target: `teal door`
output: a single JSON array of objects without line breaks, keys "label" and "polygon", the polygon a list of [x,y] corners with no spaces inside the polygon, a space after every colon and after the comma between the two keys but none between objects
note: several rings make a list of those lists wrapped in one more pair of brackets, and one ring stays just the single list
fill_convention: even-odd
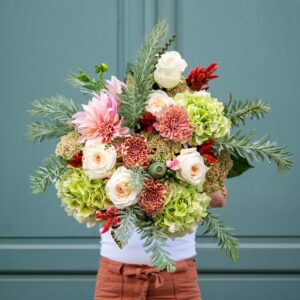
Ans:
[{"label": "teal door", "polygon": [[240,240],[240,260],[235,264],[218,250],[212,238],[202,236],[200,225],[197,240],[199,283],[204,299],[263,300],[300,300],[300,223],[299,219],[300,203],[297,189],[299,178],[299,141],[298,126],[300,105],[299,98],[300,43],[299,39],[300,17],[300,1],[266,0],[213,0],[209,1],[189,0],[111,0],[107,1],[53,0],[8,0],[0,2],[0,64],[1,116],[0,120],[1,152],[0,265],[0,300],[64,299],[83,300],[92,299],[99,257],[99,234],[97,228],[87,229],[66,215],[60,204],[53,187],[39,198],[32,196],[29,187],[28,177],[41,163],[45,156],[53,152],[56,142],[33,144],[24,137],[25,127],[31,120],[25,111],[29,106],[30,101],[59,93],[69,97],[81,104],[85,101],[82,96],[65,82],[66,75],[80,67],[92,74],[94,65],[105,62],[110,66],[110,73],[122,76],[126,62],[133,61],[136,49],[144,33],[148,31],[159,17],[166,17],[170,23],[171,30],[179,34],[175,47],[192,67],[198,64],[207,65],[213,61],[220,61],[219,78],[211,84],[211,94],[226,102],[230,91],[235,97],[242,99],[261,97],[270,103],[271,113],[260,122],[253,122],[245,127],[245,132],[257,126],[257,138],[268,132],[282,145],[288,144],[290,151],[294,153],[295,166],[287,176],[280,176],[273,165],[266,164],[250,171],[240,178],[227,181],[228,202],[226,207],[218,210],[226,223],[235,227]]}]

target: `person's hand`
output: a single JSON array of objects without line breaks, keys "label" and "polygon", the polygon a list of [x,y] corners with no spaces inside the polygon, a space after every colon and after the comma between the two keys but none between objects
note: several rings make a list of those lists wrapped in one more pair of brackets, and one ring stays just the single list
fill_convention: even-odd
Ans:
[{"label": "person's hand", "polygon": [[210,194],[211,199],[209,206],[214,207],[224,207],[226,203],[227,197],[227,190],[225,185],[223,188],[217,191]]}]

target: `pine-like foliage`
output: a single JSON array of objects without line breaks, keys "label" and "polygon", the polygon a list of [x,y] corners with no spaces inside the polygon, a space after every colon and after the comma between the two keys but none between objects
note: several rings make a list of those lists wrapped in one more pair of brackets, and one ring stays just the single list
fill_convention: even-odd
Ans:
[{"label": "pine-like foliage", "polygon": [[234,233],[230,232],[230,230],[234,229],[223,224],[217,216],[210,211],[208,209],[208,213],[205,219],[205,223],[204,223],[207,227],[207,228],[204,233],[205,234],[212,233],[215,238],[217,239],[218,243],[218,247],[219,247],[224,250],[225,248],[226,253],[230,256],[233,261],[237,261],[238,259],[238,240],[234,235]]},{"label": "pine-like foliage", "polygon": [[57,157],[53,154],[52,154],[47,158],[46,158],[43,164],[43,166],[41,166],[36,170],[34,175],[30,175],[29,180],[30,178],[30,184],[32,191],[33,194],[42,194],[51,183],[55,183],[56,181],[65,169],[66,167],[66,162],[63,158],[59,157]]},{"label": "pine-like foliage", "polygon": [[164,45],[158,52],[156,55],[156,64],[158,61],[164,53],[165,53],[175,40],[176,36],[176,33],[174,33],[168,40]]},{"label": "pine-like foliage", "polygon": [[166,245],[167,235],[163,232],[157,229],[152,218],[149,218],[145,216],[144,219],[140,219],[138,222],[137,230],[141,235],[141,239],[144,240],[143,245],[144,248],[147,253],[150,253],[150,261],[152,265],[161,270],[166,268],[168,272],[173,272],[176,270],[175,265],[175,261],[170,258],[170,253],[163,248],[167,246]]},{"label": "pine-like foliage", "polygon": [[265,135],[257,141],[251,142],[252,139],[255,134],[256,130],[254,129],[249,133],[245,135],[241,135],[241,129],[235,134],[231,136],[227,135],[220,139],[216,140],[216,148],[218,152],[224,149],[231,154],[236,156],[236,154],[246,159],[252,160],[256,160],[260,159],[269,162],[274,161],[277,167],[280,172],[284,172],[292,167],[292,155],[286,151],[287,145],[280,147],[274,142],[270,142],[270,135],[268,134]]},{"label": "pine-like foliage", "polygon": [[119,211],[118,215],[120,218],[119,227],[114,230],[114,238],[121,243],[122,247],[126,245],[133,234],[135,230],[135,228],[137,221],[137,216],[141,214],[140,208],[137,204],[133,206],[127,207]]},{"label": "pine-like foliage", "polygon": [[167,33],[167,25],[166,21],[159,21],[155,26],[151,32],[146,38],[139,49],[137,53],[136,61],[132,69],[132,72],[127,74],[127,87],[123,89],[123,93],[120,95],[122,103],[119,113],[124,117],[124,121],[123,125],[133,129],[137,126],[138,120],[141,118],[143,109],[146,105],[149,93],[151,92],[154,81],[153,76],[153,72],[156,62],[156,54],[162,49],[164,40]]},{"label": "pine-like foliage", "polygon": [[70,99],[68,99],[61,95],[57,95],[57,96],[39,100],[34,100],[31,104],[32,108],[27,110],[28,113],[35,117],[47,118],[52,121],[65,122],[71,119],[72,115],[79,111],[81,108]]},{"label": "pine-like foliage", "polygon": [[57,121],[49,121],[47,122],[31,122],[33,123],[27,125],[27,128],[26,137],[30,139],[30,140],[34,142],[38,141],[41,142],[46,139],[51,140],[49,139],[58,138],[70,132],[75,129],[71,126]]},{"label": "pine-like foliage", "polygon": [[72,115],[79,111],[80,107],[74,103],[71,99],[68,99],[60,95],[55,96],[57,97],[52,97],[40,100],[35,100],[31,103],[33,108],[27,110],[28,113],[35,117],[40,117],[46,120],[43,122],[33,122],[27,125],[26,132],[26,137],[34,142],[38,141],[40,142],[46,139],[58,138],[74,130],[73,126],[66,124],[72,117]]},{"label": "pine-like foliage", "polygon": [[259,99],[251,101],[247,100],[247,101],[234,100],[233,101],[231,95],[228,104],[224,106],[224,112],[225,116],[231,120],[232,124],[232,126],[239,126],[242,122],[244,126],[246,118],[248,118],[253,119],[251,120],[258,119],[264,117],[266,113],[270,111],[270,107],[266,104],[263,103],[261,99]]}]

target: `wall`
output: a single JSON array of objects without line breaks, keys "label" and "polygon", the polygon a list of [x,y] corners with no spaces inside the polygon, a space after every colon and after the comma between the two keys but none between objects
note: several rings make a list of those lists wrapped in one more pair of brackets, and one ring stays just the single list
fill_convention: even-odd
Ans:
[{"label": "wall", "polygon": [[53,187],[39,198],[32,196],[29,187],[28,177],[55,148],[56,141],[34,144],[24,138],[25,127],[31,120],[25,111],[31,101],[56,94],[63,94],[82,104],[86,100],[64,81],[68,73],[80,67],[91,74],[95,64],[106,62],[110,68],[109,74],[118,74],[121,78],[127,61],[134,61],[135,51],[144,33],[149,31],[159,17],[165,17],[169,20],[171,32],[176,31],[178,37],[175,47],[192,67],[198,64],[207,65],[213,61],[220,61],[219,78],[211,84],[211,93],[222,101],[226,101],[230,92],[237,98],[246,100],[261,97],[271,105],[271,113],[259,123],[254,121],[245,125],[244,132],[257,127],[257,138],[268,132],[281,145],[289,144],[289,150],[294,153],[295,166],[285,177],[278,174],[274,165],[260,164],[240,178],[227,181],[228,203],[226,207],[217,211],[226,223],[235,227],[240,241],[240,260],[235,264],[216,248],[214,241],[209,237],[204,238],[199,227],[197,242],[199,282],[204,299],[266,300],[299,299],[300,261],[299,217],[300,201],[297,190],[299,167],[299,143],[297,126],[299,117],[298,82],[300,44],[298,31],[300,24],[300,1],[264,0],[216,0],[208,1],[186,0],[135,1],[131,0],[90,1],[70,0],[59,1],[19,0],[0,1],[0,58],[1,116],[0,120],[1,144],[1,169],[0,250],[0,299],[92,299],[99,256],[99,235],[96,228],[88,229],[69,218],[60,206]]}]

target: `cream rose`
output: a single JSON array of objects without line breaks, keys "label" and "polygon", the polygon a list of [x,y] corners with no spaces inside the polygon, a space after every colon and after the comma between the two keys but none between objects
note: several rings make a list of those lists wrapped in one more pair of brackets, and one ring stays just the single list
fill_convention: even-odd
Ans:
[{"label": "cream rose", "polygon": [[181,79],[181,75],[184,71],[187,66],[186,62],[177,51],[170,51],[163,54],[158,61],[156,68],[154,72],[154,79],[160,87],[171,89],[178,85]]},{"label": "cream rose", "polygon": [[112,170],[115,165],[116,161],[117,153],[116,148],[113,146],[107,147],[107,145],[101,144],[96,146],[84,146],[83,151],[82,168],[87,176],[91,179],[96,179],[108,177],[112,174]]},{"label": "cream rose", "polygon": [[123,209],[125,207],[130,206],[137,203],[138,199],[139,190],[134,190],[130,184],[131,176],[133,175],[133,171],[129,170],[122,166],[116,170],[112,176],[108,181],[106,185],[106,191],[111,200],[117,208]]},{"label": "cream rose", "polygon": [[200,184],[204,182],[206,174],[209,168],[205,164],[203,158],[200,154],[196,149],[197,148],[189,148],[187,149],[182,149],[179,156],[178,155],[176,159],[179,161],[180,165],[180,169],[176,172],[177,177],[182,180],[190,183],[194,185]]},{"label": "cream rose", "polygon": [[168,106],[172,104],[172,101],[173,99],[169,97],[167,93],[161,90],[156,90],[149,94],[149,98],[148,103],[146,107],[146,111],[149,112],[155,116],[157,116],[162,109],[166,106]]}]

